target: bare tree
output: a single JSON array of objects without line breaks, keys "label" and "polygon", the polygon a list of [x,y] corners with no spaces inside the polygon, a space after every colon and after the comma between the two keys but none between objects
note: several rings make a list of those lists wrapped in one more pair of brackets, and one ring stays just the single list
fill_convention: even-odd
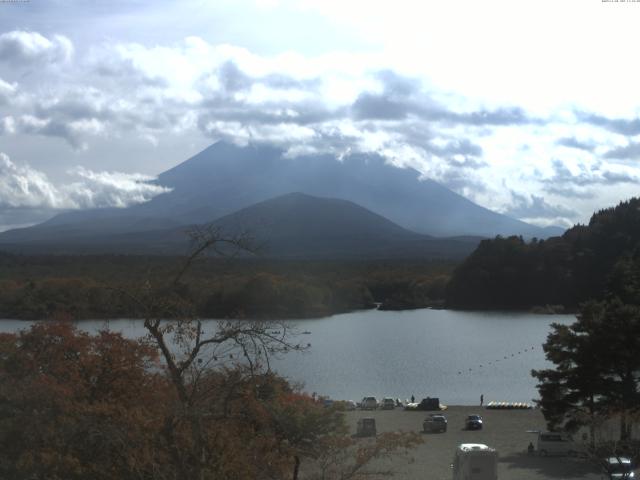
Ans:
[{"label": "bare tree", "polygon": [[[198,317],[195,307],[185,294],[184,281],[195,263],[201,258],[211,253],[226,256],[253,252],[251,239],[247,234],[225,235],[219,228],[204,226],[191,230],[192,248],[174,276],[165,284],[155,285],[148,280],[139,293],[124,292],[141,310],[150,343],[158,349],[174,392],[175,406],[164,422],[163,435],[180,479],[204,480],[206,471],[215,469],[216,452],[212,451],[211,443],[204,425],[225,414],[225,409],[211,403],[212,394],[219,398],[233,393],[233,384],[227,386],[227,392],[211,392],[220,386],[213,377],[212,372],[235,370],[237,385],[245,380],[245,376],[251,377],[270,371],[270,358],[286,352],[303,350],[307,347],[294,343],[291,328],[282,322],[239,319],[211,320],[204,321]],[[188,442],[183,440],[184,432],[188,432]]]}]

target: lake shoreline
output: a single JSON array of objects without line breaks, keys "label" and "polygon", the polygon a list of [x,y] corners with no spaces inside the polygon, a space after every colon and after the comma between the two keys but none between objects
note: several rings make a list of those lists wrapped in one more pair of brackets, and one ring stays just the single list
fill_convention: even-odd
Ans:
[{"label": "lake shoreline", "polygon": [[[339,399],[359,400],[365,396],[400,398],[438,397],[443,404],[462,405],[476,402],[483,393],[487,401],[529,402],[539,396],[533,379],[530,374],[531,370],[549,368],[542,349],[552,323],[570,324],[576,319],[568,315],[544,315],[527,313],[483,312],[466,312],[447,310],[419,309],[399,311],[364,310],[312,319],[279,319],[278,324],[287,323],[299,341],[311,347],[303,352],[292,351],[271,360],[271,368],[289,380],[302,385],[304,390]],[[77,328],[92,334],[105,329],[124,334],[127,338],[140,338],[148,334],[141,319],[95,320],[76,321]],[[28,328],[34,321],[0,320],[0,332],[13,333]],[[215,328],[215,323],[204,320],[202,325],[207,329]],[[274,330],[282,330],[274,323]]]}]

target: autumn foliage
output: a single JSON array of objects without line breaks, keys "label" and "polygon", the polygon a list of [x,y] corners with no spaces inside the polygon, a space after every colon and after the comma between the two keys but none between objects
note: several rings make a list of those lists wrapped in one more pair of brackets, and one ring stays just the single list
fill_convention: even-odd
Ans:
[{"label": "autumn foliage", "polygon": [[150,464],[163,462],[162,452],[155,449],[153,442],[162,405],[157,398],[168,393],[161,376],[150,368],[157,359],[156,350],[137,342],[132,342],[115,333],[101,332],[94,337],[78,331],[70,323],[35,324],[30,330],[15,334],[0,335],[0,478],[78,479],[83,478],[129,478],[131,473]]},{"label": "autumn foliage", "polygon": [[[129,340],[116,333],[105,331],[92,335],[82,332],[68,322],[36,324],[19,334],[0,334],[0,478],[56,480],[96,479],[230,479],[295,478],[301,463],[307,467],[307,478],[315,477],[324,467],[327,472],[352,471],[351,464],[360,465],[386,450],[407,446],[403,438],[381,443],[377,451],[355,450],[355,441],[348,436],[341,412],[327,408],[307,395],[294,391],[286,381],[271,373],[258,373],[240,365],[201,369],[196,377],[190,376],[187,384],[190,394],[186,403],[181,400],[155,348],[146,342]],[[195,468],[203,451],[207,460]],[[334,450],[339,444],[343,446],[338,457]]]}]

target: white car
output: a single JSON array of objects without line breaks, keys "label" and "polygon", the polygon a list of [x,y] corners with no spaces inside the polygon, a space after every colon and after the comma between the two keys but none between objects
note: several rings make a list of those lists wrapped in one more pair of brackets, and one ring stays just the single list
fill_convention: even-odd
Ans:
[{"label": "white car", "polygon": [[542,456],[561,455],[569,456],[580,455],[584,453],[584,446],[577,444],[568,434],[557,432],[538,432],[537,447],[538,454]]}]

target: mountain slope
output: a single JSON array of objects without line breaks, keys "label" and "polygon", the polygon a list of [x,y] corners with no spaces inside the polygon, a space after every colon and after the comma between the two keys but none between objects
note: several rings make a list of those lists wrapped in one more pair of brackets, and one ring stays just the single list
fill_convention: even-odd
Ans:
[{"label": "mountain slope", "polygon": [[[251,145],[242,148],[220,141],[190,159],[159,176],[158,183],[174,188],[173,191],[139,207],[142,211],[153,212],[159,207],[174,209],[195,220],[202,221],[201,213],[213,218],[265,199],[295,191],[317,196],[349,200],[377,213],[406,228],[422,233],[437,236],[468,235],[491,236],[513,234],[543,237],[549,236],[545,230],[483,208],[429,179],[420,179],[420,172],[409,168],[403,169],[387,164],[381,156],[357,154],[345,157],[341,160],[328,155],[298,157],[294,159],[284,158],[282,151],[275,148]],[[184,207],[190,205],[208,206],[206,211]],[[191,188],[188,202],[184,193]]]},{"label": "mountain slope", "polygon": [[[364,208],[345,200],[320,198],[298,193],[294,193],[263,201],[219,219],[211,225],[228,237],[248,232],[260,255],[267,257],[308,258],[434,258],[460,259],[469,254],[479,242],[480,238],[438,239],[411,232]],[[189,249],[188,226],[163,229],[107,234],[93,234],[60,225],[49,225],[46,229],[50,235],[45,238],[35,238],[28,242],[5,244],[3,248],[14,251],[27,252],[53,251],[59,253],[115,253],[182,254]]]},{"label": "mountain slope", "polygon": [[[474,235],[479,236],[512,235],[545,238],[552,232],[491,211],[476,204],[429,179],[420,179],[420,173],[412,169],[402,169],[386,164],[382,156],[354,154],[341,159],[326,155],[286,158],[281,150],[271,147],[250,145],[243,148],[224,142],[218,142],[177,166],[161,174],[156,181],[160,184],[172,188],[171,192],[157,196],[147,203],[124,209],[112,209],[64,213],[44,223],[43,227],[83,223],[88,230],[102,225],[104,219],[112,222],[112,233],[126,233],[132,217],[139,223],[145,219],[154,219],[159,223],[184,225],[208,222],[261,201],[292,192],[302,192],[310,195],[348,200],[383,216],[403,227],[420,233],[438,236]],[[33,231],[22,230],[21,235],[40,235],[37,225]],[[118,225],[114,218],[122,218],[122,225]],[[0,243],[6,238],[0,235]]]},{"label": "mountain slope", "polygon": [[438,239],[414,233],[399,226],[379,215],[351,202],[339,199],[325,199],[298,193],[293,193],[259,203],[217,220],[213,224],[228,232],[250,232],[260,246],[264,254],[282,257],[305,257],[314,256],[338,258],[380,257],[463,258],[477,245],[479,238],[461,239]]}]

